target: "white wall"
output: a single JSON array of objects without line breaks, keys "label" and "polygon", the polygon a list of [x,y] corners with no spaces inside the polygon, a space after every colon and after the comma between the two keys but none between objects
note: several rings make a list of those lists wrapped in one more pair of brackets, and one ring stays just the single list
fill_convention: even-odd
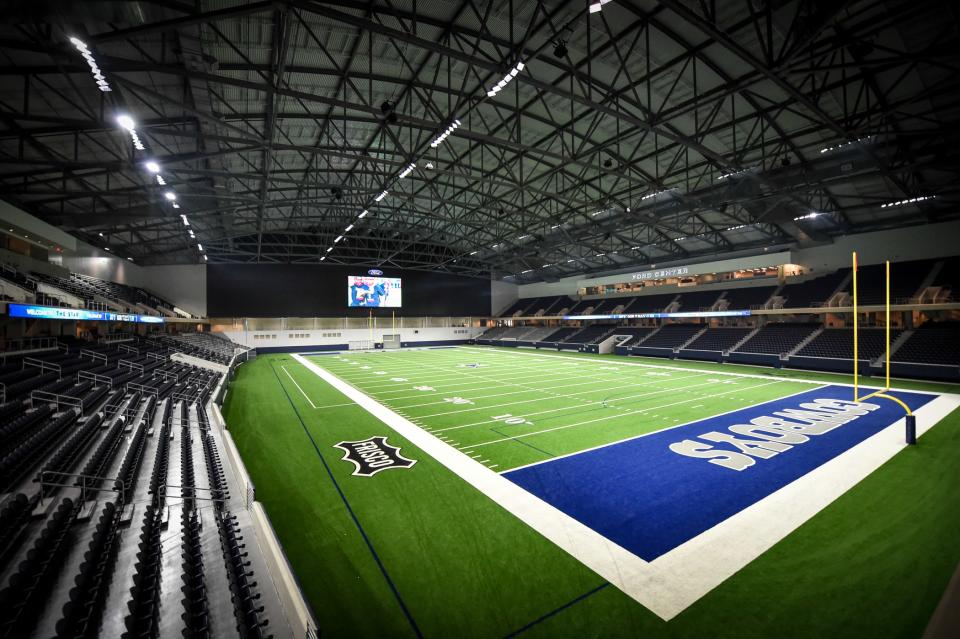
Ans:
[{"label": "white wall", "polygon": [[[435,328],[405,328],[399,329],[379,328],[371,330],[367,329],[319,329],[313,330],[299,329],[225,330],[222,334],[239,344],[253,348],[262,347],[313,347],[327,345],[340,345],[355,341],[382,341],[384,334],[400,334],[402,342],[449,341],[473,339],[487,329],[470,327],[451,327]],[[291,334],[308,336],[291,338]]]},{"label": "white wall", "polygon": [[493,316],[497,316],[503,311],[516,302],[519,296],[519,286],[513,283],[495,280],[491,281],[491,312]]},{"label": "white wall", "polygon": [[201,264],[144,266],[109,254],[98,249],[85,245],[79,249],[79,255],[62,256],[61,264],[71,271],[119,283],[143,288],[172,303],[176,306],[196,316],[205,317],[207,309],[207,289],[206,266]]}]

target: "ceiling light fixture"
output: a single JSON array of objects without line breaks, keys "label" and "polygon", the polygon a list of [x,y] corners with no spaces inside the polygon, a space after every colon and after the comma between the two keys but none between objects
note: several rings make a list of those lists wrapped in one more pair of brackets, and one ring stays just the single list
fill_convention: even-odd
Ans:
[{"label": "ceiling light fixture", "polygon": [[912,203],[914,203],[934,199],[938,196],[932,195],[930,196],[921,196],[888,203],[882,204],[880,208],[894,207]]},{"label": "ceiling light fixture", "polygon": [[199,243],[198,242],[197,247],[200,252],[203,252],[204,250],[201,244]]},{"label": "ceiling light fixture", "polygon": [[172,191],[167,191],[164,193],[164,197],[169,201],[175,201],[177,198],[176,194]]},{"label": "ceiling light fixture", "polygon": [[145,163],[145,167],[149,171],[153,173],[159,173],[160,169],[160,165],[154,161],[149,161]]},{"label": "ceiling light fixture", "polygon": [[352,223],[345,228],[344,232],[350,232],[354,227],[354,225]]},{"label": "ceiling light fixture", "polygon": [[367,216],[368,212],[368,210],[364,210],[359,214],[358,219],[362,219]]},{"label": "ceiling light fixture", "polygon": [[407,177],[416,167],[415,163],[410,163],[400,174],[397,179],[402,179]]},{"label": "ceiling light fixture", "polygon": [[188,226],[190,225],[187,217],[185,214],[181,214],[180,216],[183,222],[184,226]]},{"label": "ceiling light fixture", "polygon": [[112,90],[105,77],[88,47],[83,41],[76,37],[70,37],[69,40],[73,45],[81,54],[86,61],[94,78],[99,90],[103,92],[110,92]]},{"label": "ceiling light fixture", "polygon": [[602,11],[602,6],[612,1],[613,0],[589,0],[588,10],[590,14],[595,13]]},{"label": "ceiling light fixture", "polygon": [[161,175],[157,174],[156,176],[156,180],[159,185],[165,185],[167,184],[164,179]]},{"label": "ceiling light fixture", "polygon": [[340,242],[343,238],[343,237],[344,236],[340,235],[336,237],[334,241],[335,244]]},{"label": "ceiling light fixture", "polygon": [[331,247],[326,248],[326,253],[330,253],[333,249],[332,245]]},{"label": "ceiling light fixture", "polygon": [[518,61],[514,67],[493,87],[487,92],[487,97],[493,97],[500,91],[514,78],[522,71],[525,65],[522,61]]},{"label": "ceiling light fixture", "polygon": [[[435,148],[442,144],[447,137],[453,133],[453,131],[461,125],[461,121],[458,119],[454,119],[453,123],[451,123],[443,133],[442,133],[430,144],[431,148]],[[432,169],[432,164],[427,167]]]},{"label": "ceiling light fixture", "polygon": [[383,200],[388,194],[388,191],[384,191],[375,198],[375,202],[379,202]]},{"label": "ceiling light fixture", "polygon": [[145,147],[138,135],[136,129],[136,123],[131,116],[125,114],[121,114],[116,117],[116,121],[120,127],[129,132],[135,148],[138,150],[145,150]]}]

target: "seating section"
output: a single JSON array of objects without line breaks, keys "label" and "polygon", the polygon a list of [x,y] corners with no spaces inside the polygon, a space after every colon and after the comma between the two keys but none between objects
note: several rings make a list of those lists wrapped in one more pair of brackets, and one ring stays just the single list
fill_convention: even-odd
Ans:
[{"label": "seating section", "polygon": [[656,328],[652,327],[617,327],[613,334],[616,335],[629,335],[630,339],[618,344],[620,346],[631,346],[636,345],[647,336]]},{"label": "seating section", "polygon": [[45,273],[21,270],[11,264],[0,264],[0,279],[11,283],[28,292],[32,298],[24,302],[53,306],[72,306],[56,295],[41,291],[41,284],[45,284],[80,300],[79,304],[75,302],[73,306],[81,306],[88,309],[111,310],[147,315],[175,315],[173,304],[143,289],[100,279],[95,277],[74,273],[64,276],[56,276]]},{"label": "seating section", "polygon": [[960,322],[929,322],[916,329],[891,355],[891,361],[942,365],[960,367]]},{"label": "seating section", "polygon": [[616,328],[614,325],[604,324],[594,324],[581,329],[562,340],[566,343],[579,344],[587,344],[596,343],[600,341],[609,333]]},{"label": "seating section", "polygon": [[705,327],[701,324],[670,324],[664,326],[656,333],[647,338],[643,343],[641,347],[670,348],[677,348],[689,340]]},{"label": "seating section", "polygon": [[755,353],[784,355],[792,350],[819,328],[820,324],[800,323],[770,323],[761,328],[758,332],[734,350],[739,353]]},{"label": "seating section", "polygon": [[[891,303],[907,302],[916,296],[919,288],[930,273],[938,260],[920,260],[916,261],[898,262],[891,265],[890,294]],[[886,269],[885,264],[878,264],[860,267],[858,274],[858,303],[862,305],[881,305],[885,303]],[[852,293],[852,283],[846,289]]]},{"label": "seating section", "polygon": [[[853,329],[826,329],[798,351],[795,355],[826,358],[853,359]],[[873,360],[885,354],[885,333],[884,329],[859,329],[858,350],[858,358],[862,360]],[[898,330],[891,330],[891,343],[895,342],[902,331]]]},{"label": "seating section", "polygon": [[222,375],[164,357],[162,340],[140,339],[118,344],[63,343],[59,349],[21,355],[7,354],[0,369],[8,394],[0,409],[0,605],[0,636],[93,637],[219,636],[264,637],[270,633],[269,617],[282,609],[274,589],[261,584],[267,567],[257,545],[244,542],[250,522],[242,501],[235,501],[219,456],[219,436],[212,431],[204,408]]},{"label": "seating section", "polygon": [[693,312],[706,311],[710,310],[720,297],[721,291],[715,290],[710,291],[695,291],[682,293],[679,299],[679,311],[684,312]]},{"label": "seating section", "polygon": [[758,287],[735,288],[727,290],[724,297],[727,302],[727,310],[748,310],[758,308],[762,308],[776,290],[777,286],[762,286]]},{"label": "seating section", "polygon": [[234,356],[249,349],[238,345],[219,333],[182,333],[173,335],[164,335],[159,338],[173,349],[217,363],[227,365]]},{"label": "seating section", "polygon": [[541,340],[543,342],[547,342],[552,343],[564,341],[565,338],[570,336],[579,331],[580,329],[576,327],[562,327],[564,328],[555,329]]},{"label": "seating section", "polygon": [[695,350],[716,351],[726,352],[733,348],[737,343],[745,338],[753,329],[751,328],[710,328],[702,335],[686,346],[687,349]]},{"label": "seating section", "polygon": [[798,283],[785,285],[778,294],[785,299],[783,308],[801,308],[819,306],[825,304],[836,291],[842,282],[850,274],[850,269],[842,269],[835,272]]},{"label": "seating section", "polygon": [[641,313],[662,312],[665,307],[671,303],[676,296],[676,293],[658,294],[634,297],[624,310],[625,313]]}]

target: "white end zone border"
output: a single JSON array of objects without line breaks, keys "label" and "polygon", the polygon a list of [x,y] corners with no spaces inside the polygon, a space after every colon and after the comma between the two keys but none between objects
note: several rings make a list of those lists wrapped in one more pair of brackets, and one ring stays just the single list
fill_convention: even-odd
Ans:
[{"label": "white end zone border", "polygon": [[[294,359],[471,485],[652,612],[668,621],[763,553],[903,449],[903,418],[776,492],[759,501],[698,536],[649,563],[513,483],[297,353]],[[943,394],[916,411],[919,436],[923,434],[960,405],[960,395]]]}]

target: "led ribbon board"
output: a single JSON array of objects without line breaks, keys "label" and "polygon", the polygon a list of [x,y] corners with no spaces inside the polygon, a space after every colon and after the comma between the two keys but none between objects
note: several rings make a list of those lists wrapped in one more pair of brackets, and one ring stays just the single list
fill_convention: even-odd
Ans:
[{"label": "led ribbon board", "polygon": [[17,304],[8,304],[8,316],[13,317],[59,320],[115,321],[139,323],[150,323],[159,324],[164,323],[164,317],[118,313],[110,311],[98,311],[83,309],[67,308]]},{"label": "led ribbon board", "polygon": [[609,319],[640,319],[649,318],[658,319],[677,318],[742,317],[751,315],[751,310],[734,310],[729,311],[690,312],[652,313],[612,314],[590,315],[568,315],[562,316],[562,320],[586,320]]}]

